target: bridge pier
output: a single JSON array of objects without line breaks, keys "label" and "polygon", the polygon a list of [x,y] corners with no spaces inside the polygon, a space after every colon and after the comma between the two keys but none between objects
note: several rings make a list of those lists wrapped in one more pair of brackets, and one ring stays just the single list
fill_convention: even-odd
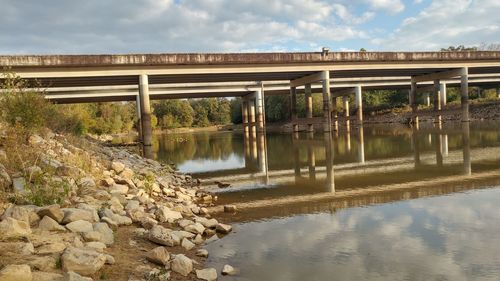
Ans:
[{"label": "bridge pier", "polygon": [[137,123],[137,127],[136,127],[138,134],[138,139],[141,143],[142,141],[142,126],[141,121],[142,123],[141,112],[141,104],[140,97],[139,93],[136,97],[136,105]]},{"label": "bridge pier", "polygon": [[293,132],[297,132],[299,131],[299,127],[297,123],[298,116],[297,113],[297,91],[296,87],[291,87],[290,90],[290,113],[291,121],[293,128]]},{"label": "bridge pier", "polygon": [[144,146],[152,146],[152,131],[151,116],[151,112],[149,94],[149,85],[148,76],[144,74],[139,76],[139,94],[140,100],[141,118],[142,142]]},{"label": "bridge pier", "polygon": [[434,122],[436,123],[440,123],[442,122],[441,107],[442,104],[441,99],[442,96],[440,91],[441,89],[441,87],[440,80],[434,80],[434,104],[435,118]]},{"label": "bridge pier", "polygon": [[323,114],[325,119],[324,122],[324,126],[323,131],[326,132],[330,132],[331,130],[331,103],[330,82],[330,78],[329,71],[325,71],[321,74],[323,74],[322,87],[323,85]]},{"label": "bridge pier", "polygon": [[256,120],[255,115],[255,104],[254,100],[250,98],[251,99],[247,99],[247,110],[248,118],[247,116],[248,122],[248,127],[251,134],[255,131],[255,124]]},{"label": "bridge pier", "polygon": [[355,100],[357,111],[357,119],[360,124],[364,123],[363,122],[363,114],[362,95],[362,89],[359,85],[355,87]]},{"label": "bridge pier", "polygon": [[332,120],[334,128],[333,127],[334,131],[338,131],[338,118],[337,101],[337,97],[335,96],[333,97],[332,98]]},{"label": "bridge pier", "polygon": [[350,114],[349,110],[350,112],[349,105],[349,97],[347,96],[343,96],[343,106],[345,111],[344,114],[347,122],[348,121],[349,121]]},{"label": "bridge pier", "polygon": [[[306,118],[309,120],[311,120],[313,116],[313,112],[312,97],[311,83],[307,83],[305,86],[305,93],[306,113]],[[314,131],[314,127],[312,123],[311,123],[307,125],[308,127],[307,131],[309,132],[313,132]]]},{"label": "bridge pier", "polygon": [[244,134],[249,132],[248,108],[248,99],[244,97],[243,96],[241,105],[242,111],[242,122]]},{"label": "bridge pier", "polygon": [[429,93],[425,93],[424,99],[425,101],[426,106],[429,107],[431,106],[430,95]]},{"label": "bridge pier", "polygon": [[440,86],[441,101],[441,105],[443,106],[446,105],[447,101],[447,84],[445,83],[441,83]]},{"label": "bridge pier", "polygon": [[470,121],[469,114],[469,100],[468,73],[468,67],[467,69],[466,67],[462,69],[461,80],[461,98],[462,118],[462,122],[468,122]]},{"label": "bridge pier", "polygon": [[256,109],[256,113],[257,127],[259,132],[263,132],[264,130],[264,121],[265,123],[264,116],[264,105],[263,92],[262,90],[258,90],[255,94],[256,95],[255,99]]}]

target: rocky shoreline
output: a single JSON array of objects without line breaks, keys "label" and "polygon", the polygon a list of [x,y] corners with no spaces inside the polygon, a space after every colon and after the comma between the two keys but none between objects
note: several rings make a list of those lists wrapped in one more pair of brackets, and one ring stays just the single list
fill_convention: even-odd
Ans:
[{"label": "rocky shoreline", "polygon": [[[32,172],[51,177],[51,182],[66,182],[69,188],[67,196],[61,203],[42,206],[3,202],[0,211],[1,220],[0,225],[0,281],[15,280],[161,280],[216,280],[219,274],[235,274],[237,270],[228,265],[223,268],[204,268],[203,264],[209,253],[201,248],[203,244],[215,240],[232,231],[231,226],[220,222],[210,216],[207,207],[213,205],[214,197],[199,188],[199,182],[190,176],[175,172],[168,166],[115,147],[106,147],[98,141],[89,139],[70,140],[66,136],[49,133],[46,137],[30,136],[29,145],[41,154],[40,162],[27,168]],[[32,179],[13,173],[0,164],[0,181],[11,188],[13,193],[20,197],[26,192],[26,182]],[[6,154],[0,146],[0,156]],[[44,172],[54,170],[54,174]]]}]

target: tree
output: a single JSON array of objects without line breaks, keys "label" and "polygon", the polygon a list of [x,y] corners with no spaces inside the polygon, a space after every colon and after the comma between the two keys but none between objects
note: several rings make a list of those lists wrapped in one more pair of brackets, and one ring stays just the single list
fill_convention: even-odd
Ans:
[{"label": "tree", "polygon": [[476,47],[466,47],[463,45],[458,45],[457,47],[451,46],[447,48],[441,48],[441,51],[444,52],[453,52],[470,51],[476,51],[479,49]]}]

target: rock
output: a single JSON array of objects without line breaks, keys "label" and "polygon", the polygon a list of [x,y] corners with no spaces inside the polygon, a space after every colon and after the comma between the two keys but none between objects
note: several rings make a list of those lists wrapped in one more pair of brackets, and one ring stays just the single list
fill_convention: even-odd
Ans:
[{"label": "rock", "polygon": [[87,242],[98,242],[102,240],[101,233],[96,231],[89,231],[91,232],[86,232],[82,233],[82,235],[83,239]]},{"label": "rock", "polygon": [[21,177],[17,177],[12,179],[12,185],[15,192],[20,193],[25,193],[26,191],[25,189],[26,185],[26,181],[25,179]]},{"label": "rock", "polygon": [[143,217],[140,222],[141,226],[145,228],[146,229],[150,229],[154,227],[154,226],[158,224],[159,223],[155,220],[149,217]]},{"label": "rock", "polygon": [[62,221],[63,224],[65,224],[80,220],[84,220],[90,222],[95,222],[95,218],[93,212],[87,210],[75,208],[66,208],[61,210],[64,212],[64,217]]},{"label": "rock", "polygon": [[183,218],[181,213],[179,212],[170,210],[168,207],[164,206],[160,206],[156,212],[156,216],[159,222],[167,222],[172,223],[179,219],[181,219]]},{"label": "rock", "polygon": [[207,258],[209,253],[208,252],[206,249],[199,249],[198,251],[197,249],[196,256]]},{"label": "rock", "polygon": [[63,252],[66,248],[66,246],[64,243],[58,242],[54,242],[56,243],[51,243],[43,245],[37,248],[37,254],[41,255],[50,254],[59,253]]},{"label": "rock", "polygon": [[32,243],[28,242],[0,242],[0,253],[13,253],[21,255],[30,255],[34,253],[34,247]]},{"label": "rock", "polygon": [[5,211],[2,217],[4,219],[8,217],[21,221],[25,222],[31,225],[31,223],[39,220],[39,219],[38,215],[34,212],[32,206],[26,205],[28,206],[24,206],[12,205]]},{"label": "rock", "polygon": [[190,220],[186,219],[181,219],[183,220],[178,221],[178,225],[183,228],[184,228],[189,225],[194,224],[194,222]]},{"label": "rock", "polygon": [[229,275],[231,276],[236,275],[238,274],[238,270],[234,268],[230,265],[226,264],[227,265],[224,265],[221,273],[223,274],[221,275]]},{"label": "rock", "polygon": [[153,242],[158,244],[167,246],[172,247],[178,245],[179,245],[180,241],[179,241],[177,236],[173,235],[171,231],[159,225],[155,225],[149,232],[148,239]]},{"label": "rock", "polygon": [[129,169],[130,168],[125,168],[119,175],[125,179],[129,179],[130,180],[134,177],[134,173],[133,170]]},{"label": "rock", "polygon": [[62,165],[56,168],[56,175],[61,176],[63,176],[73,178],[78,178],[78,177],[80,174],[80,170],[76,167],[64,165]]},{"label": "rock", "polygon": [[106,249],[106,245],[104,243],[100,242],[87,242],[86,244],[85,242],[85,247],[91,249],[95,250],[96,251],[101,253],[105,251],[103,250]]},{"label": "rock", "polygon": [[8,265],[3,268],[0,272],[0,281],[32,281],[33,279],[31,270],[29,266],[24,264],[22,265]]},{"label": "rock", "polygon": [[172,233],[174,234],[182,240],[182,239],[187,238],[191,239],[191,238],[195,237],[195,234],[191,233],[192,232],[182,231],[173,231]]},{"label": "rock", "polygon": [[177,254],[179,255],[176,255],[171,264],[171,268],[173,271],[178,273],[184,276],[187,276],[193,269],[193,263],[191,259],[182,254]]},{"label": "rock", "polygon": [[107,224],[111,227],[115,229],[118,228],[118,224],[115,221],[108,217],[103,217],[102,216],[101,221]]},{"label": "rock", "polygon": [[91,223],[88,221],[83,220],[79,220],[70,223],[66,225],[66,228],[73,232],[82,233],[89,232],[93,231],[93,227]]},{"label": "rock", "polygon": [[205,230],[205,228],[202,224],[198,223],[194,223],[196,224],[192,224],[185,227],[185,230],[192,233],[199,234],[203,234]]},{"label": "rock", "polygon": [[29,262],[30,267],[37,270],[44,271],[52,271],[56,269],[56,265],[57,261],[55,257],[51,256],[38,256]]},{"label": "rock", "polygon": [[3,240],[20,238],[24,238],[28,237],[31,233],[31,230],[29,224],[25,222],[14,219],[9,217],[0,222],[0,239]]},{"label": "rock", "polygon": [[201,217],[198,217],[194,220],[197,222],[201,223],[204,227],[209,228],[216,228],[217,224],[218,226],[218,221],[215,219],[209,219]]},{"label": "rock", "polygon": [[212,281],[217,279],[217,273],[216,269],[212,268],[209,268],[201,270],[196,270],[196,277],[203,280]]},{"label": "rock", "polygon": [[12,180],[4,166],[0,163],[0,187],[10,187],[12,183]]},{"label": "rock", "polygon": [[65,216],[63,211],[61,210],[59,205],[55,204],[54,205],[46,206],[39,209],[37,213],[40,217],[48,216],[49,217],[56,221],[57,223],[61,223],[63,220],[64,216]]},{"label": "rock", "polygon": [[93,281],[93,279],[92,278],[84,277],[75,272],[71,271],[64,273],[64,276],[63,280],[66,281]]},{"label": "rock", "polygon": [[193,241],[193,243],[198,244],[198,245],[203,243],[204,241],[203,237],[201,236],[203,235],[198,234]]},{"label": "rock", "polygon": [[126,185],[118,184],[114,184],[109,188],[109,192],[112,194],[114,193],[123,194],[127,194],[129,189],[130,188]]},{"label": "rock", "polygon": [[219,223],[216,228],[216,231],[223,234],[226,234],[232,231],[232,227],[230,225]]},{"label": "rock", "polygon": [[84,177],[79,180],[79,186],[84,189],[91,189],[96,188],[96,184],[93,178],[91,177]]},{"label": "rock", "polygon": [[115,264],[115,260],[114,257],[108,254],[105,254],[106,258],[106,260],[105,264],[111,265]]},{"label": "rock", "polygon": [[146,254],[146,259],[151,262],[154,263],[161,265],[167,265],[169,261],[170,257],[170,255],[166,248],[161,246],[153,249]]},{"label": "rock", "polygon": [[114,234],[112,229],[105,223],[99,222],[101,223],[95,223],[93,226],[94,231],[99,232],[102,238],[99,240],[108,246],[112,245],[114,242]]},{"label": "rock", "polygon": [[115,161],[114,160],[111,164],[111,168],[118,174],[122,172],[125,168],[125,165],[123,163]]},{"label": "rock", "polygon": [[125,210],[131,210],[138,209],[142,206],[140,206],[140,202],[136,200],[129,200],[126,205],[125,208]]},{"label": "rock", "polygon": [[101,185],[108,187],[110,187],[114,185],[115,183],[115,181],[110,177],[106,178],[101,180]]},{"label": "rock", "polygon": [[32,271],[32,280],[37,281],[63,281],[64,279],[63,275],[55,273],[45,272],[38,271],[34,271],[33,273]]},{"label": "rock", "polygon": [[234,205],[225,205],[224,208],[224,212],[235,212],[237,211],[237,207]]},{"label": "rock", "polygon": [[182,241],[181,246],[188,251],[189,251],[195,247],[195,244],[191,242],[191,241],[186,238],[182,239]]},{"label": "rock", "polygon": [[104,266],[106,260],[106,256],[93,250],[74,248],[76,247],[68,247],[64,252],[61,257],[63,271],[73,271],[79,274],[88,276],[94,274],[98,271]]},{"label": "rock", "polygon": [[40,230],[49,231],[66,231],[66,228],[65,228],[57,223],[55,220],[48,216],[44,216],[42,220],[39,223],[38,227]]}]

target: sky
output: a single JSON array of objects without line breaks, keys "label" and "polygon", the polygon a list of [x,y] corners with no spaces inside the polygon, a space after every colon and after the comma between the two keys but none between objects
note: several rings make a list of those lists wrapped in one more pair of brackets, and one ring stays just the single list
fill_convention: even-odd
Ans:
[{"label": "sky", "polygon": [[500,43],[500,0],[184,0],[0,0],[0,54],[89,54],[203,52],[272,52],[295,51],[320,51],[323,46],[333,51],[357,51],[361,48],[371,51],[432,51],[456,45],[475,46]]}]

